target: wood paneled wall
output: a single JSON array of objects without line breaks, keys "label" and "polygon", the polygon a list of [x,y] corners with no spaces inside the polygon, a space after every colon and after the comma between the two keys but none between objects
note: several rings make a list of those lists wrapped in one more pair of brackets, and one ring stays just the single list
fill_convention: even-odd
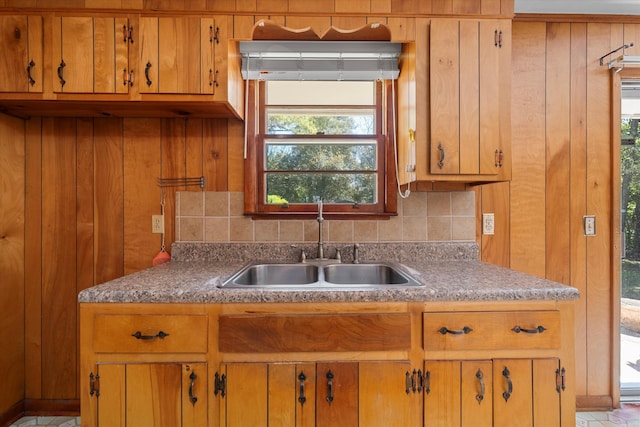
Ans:
[{"label": "wood paneled wall", "polygon": [[24,398],[25,355],[24,334],[25,326],[24,319],[25,313],[24,306],[25,290],[23,285],[25,274],[24,240],[25,222],[25,133],[24,124],[22,120],[5,117],[0,117],[0,296],[0,380],[0,424],[2,424],[2,414]]},{"label": "wood paneled wall", "polygon": [[[598,65],[601,56],[625,43],[633,42],[639,28],[638,23],[558,22],[513,22],[513,76],[512,99],[513,177],[511,183],[483,186],[479,191],[480,212],[496,212],[496,219],[501,231],[495,236],[480,236],[483,260],[574,286],[582,292],[576,307],[576,382],[579,407],[607,407],[617,404],[619,397],[617,362],[619,331],[616,315],[620,284],[614,279],[619,260],[614,259],[612,220],[616,208],[612,206],[618,150],[612,137],[611,75],[607,67]],[[598,235],[585,238],[583,230],[583,215],[596,215]]]},{"label": "wood paneled wall", "polygon": [[[14,301],[0,300],[5,304],[16,304],[26,290],[26,335],[26,371],[22,384],[18,383],[11,390],[24,394],[28,400],[42,401],[59,400],[73,401],[78,399],[77,356],[77,334],[67,332],[77,330],[77,294],[82,289],[151,266],[153,257],[160,251],[160,235],[150,234],[151,215],[160,213],[161,193],[165,200],[165,242],[168,249],[174,239],[174,193],[186,187],[159,188],[156,179],[207,176],[206,191],[243,191],[242,139],[243,122],[223,119],[134,119],[36,118],[23,122],[0,115],[1,133],[10,131],[14,133],[13,144],[1,150],[23,150],[23,154],[12,154],[10,167],[1,171],[15,182],[26,176],[26,182],[17,182],[10,188],[2,188],[2,194],[27,210],[25,256],[28,268],[23,290],[19,276],[11,281],[16,297]],[[18,339],[14,344],[19,351],[7,353],[22,360],[24,348]],[[25,269],[0,267],[4,271],[13,271],[19,275]],[[26,204],[19,202],[26,184]],[[21,318],[25,312],[19,311],[14,315]],[[15,224],[12,234],[21,231]],[[3,203],[0,210],[11,208]],[[2,262],[9,262],[9,257],[3,257]],[[1,363],[3,368],[13,364]]]}]

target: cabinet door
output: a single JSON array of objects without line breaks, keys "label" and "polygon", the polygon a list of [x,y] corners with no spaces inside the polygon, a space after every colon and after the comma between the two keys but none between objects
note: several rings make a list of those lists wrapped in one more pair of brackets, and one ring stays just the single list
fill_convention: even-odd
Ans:
[{"label": "cabinet door", "polygon": [[268,363],[230,363],[222,366],[221,371],[226,377],[226,391],[221,408],[221,425],[230,427],[235,426],[267,426],[271,427],[276,426],[286,427],[293,426],[315,426],[315,364]]},{"label": "cabinet door", "polygon": [[96,426],[123,426],[136,427],[152,426],[157,427],[168,425],[183,426],[200,426],[207,425],[207,371],[206,364],[200,363],[189,364],[169,363],[152,363],[148,364],[102,364],[97,367],[98,392],[94,393],[96,405]]},{"label": "cabinet door", "polygon": [[1,15],[0,20],[0,49],[3,53],[0,57],[0,92],[42,92],[43,36],[42,16],[14,15]]},{"label": "cabinet door", "polygon": [[54,37],[53,44],[56,73],[54,80],[54,91],[68,93],[128,93],[129,83],[128,56],[128,48],[130,41],[128,37],[128,20],[124,18],[100,17],[70,17],[66,16],[54,18]]},{"label": "cabinet door", "polygon": [[463,361],[461,364],[461,404],[462,408],[461,413],[461,426],[466,427],[475,427],[490,426],[494,425],[493,421],[493,408],[492,391],[494,387],[492,376],[492,365],[491,361]]},{"label": "cabinet door", "polygon": [[502,121],[507,119],[505,111],[509,109],[508,100],[501,94],[507,92],[510,81],[508,77],[509,43],[510,26],[500,20],[474,20],[432,19],[430,31],[430,54],[431,174],[473,175],[496,175],[500,173],[506,154],[502,147],[508,128]]},{"label": "cabinet door", "polygon": [[143,71],[143,76],[140,80],[140,93],[187,94],[212,93],[214,84],[213,48],[215,32],[215,25],[213,19],[196,17],[140,17],[140,27],[142,46],[140,52],[140,67]]},{"label": "cabinet door", "polygon": [[461,394],[460,390],[461,380],[461,361],[427,361],[425,364],[425,372],[426,374],[424,396],[424,427],[459,427],[461,424]]},{"label": "cabinet door", "polygon": [[342,427],[358,427],[359,371],[357,362],[335,362],[331,363],[317,363],[316,415],[315,427],[329,427],[338,425]]},{"label": "cabinet door", "polygon": [[359,362],[359,421],[361,426],[369,426],[402,427],[411,426],[411,395],[406,392],[405,376],[406,372],[411,372],[410,362],[394,361],[390,362]]}]

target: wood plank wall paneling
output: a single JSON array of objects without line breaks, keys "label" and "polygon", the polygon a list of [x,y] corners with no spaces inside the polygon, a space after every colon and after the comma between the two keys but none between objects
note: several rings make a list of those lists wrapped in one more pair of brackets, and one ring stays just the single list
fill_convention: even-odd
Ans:
[{"label": "wood plank wall paneling", "polygon": [[76,293],[76,203],[76,120],[71,118],[43,119],[42,160],[42,192],[41,196],[42,210],[42,318],[47,320],[42,323],[42,353],[47,356],[42,358],[42,370],[43,376],[42,399],[77,399],[76,388],[77,380],[77,350],[76,335],[62,332],[76,330],[77,318],[75,307]]},{"label": "wood plank wall paneling", "polygon": [[513,74],[512,93],[512,171],[511,194],[521,195],[511,200],[510,222],[511,228],[510,267],[525,272],[541,277],[545,276],[545,146],[545,69],[546,23],[523,23],[513,25],[513,47],[512,70]]},{"label": "wood plank wall paneling", "polygon": [[[512,102],[513,178],[509,186],[510,199],[507,199],[511,230],[509,241],[504,247],[510,251],[508,264],[511,268],[572,285],[580,290],[581,298],[576,305],[576,388],[579,405],[595,404],[602,408],[617,403],[618,396],[614,348],[619,326],[614,324],[617,289],[621,284],[611,281],[615,278],[612,254],[612,182],[613,164],[611,140],[611,87],[609,71],[597,62],[600,56],[634,37],[637,32],[638,24],[567,22],[515,22],[513,26],[513,67]],[[485,237],[478,233],[478,238],[482,243],[482,259],[497,264],[502,264],[502,254],[488,250]],[[595,215],[597,220],[597,236],[584,237],[583,215]],[[479,188],[480,212],[496,209],[496,203],[488,207],[485,200],[496,188],[491,185]]]},{"label": "wood plank wall paneling", "polygon": [[25,242],[24,238],[25,226],[25,125],[23,121],[13,118],[0,122],[0,255],[0,269],[3,273],[0,282],[2,297],[0,301],[0,340],[2,347],[0,354],[0,376],[2,383],[0,390],[0,414],[7,412],[14,404],[23,398],[25,387],[24,379],[25,371],[25,320],[24,302],[25,298]]},{"label": "wood plank wall paneling", "polygon": [[[582,296],[586,295],[587,289],[587,271],[585,267],[587,240],[583,233],[582,222],[583,214],[588,211],[586,207],[587,193],[586,179],[587,173],[587,158],[586,93],[587,39],[586,24],[574,22],[571,26],[571,98],[570,161],[570,230],[571,285],[580,290]],[[584,297],[575,306],[575,317],[582,326],[576,329],[576,349],[586,349],[587,329],[584,324],[587,315]],[[587,351],[576,351],[576,372],[586,373],[587,367]],[[586,375],[577,375],[576,380],[576,389],[586,393]]]},{"label": "wood plank wall paneling", "polygon": [[611,233],[609,221],[611,217],[611,147],[598,141],[609,141],[611,116],[610,111],[610,77],[608,69],[599,66],[598,59],[602,54],[610,51],[621,44],[623,38],[611,40],[613,30],[616,25],[592,23],[587,26],[587,192],[587,214],[594,215],[600,220],[597,224],[597,236],[588,239],[586,263],[587,275],[587,289],[586,302],[588,338],[587,343],[588,360],[597,360],[597,367],[588,362],[587,371],[587,391],[589,395],[607,395],[611,393],[610,371],[602,371],[601,366],[611,366],[611,340],[601,340],[600,337],[611,337],[612,332],[611,303],[611,288],[614,284],[610,283],[611,262],[610,253]]}]

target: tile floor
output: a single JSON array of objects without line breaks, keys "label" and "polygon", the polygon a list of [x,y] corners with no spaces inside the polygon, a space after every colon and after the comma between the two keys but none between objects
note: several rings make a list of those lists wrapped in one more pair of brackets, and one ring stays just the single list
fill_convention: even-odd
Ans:
[{"label": "tile floor", "polygon": [[[618,427],[622,426],[629,427],[640,427],[640,404],[625,404],[622,408],[609,412],[579,412],[576,416],[576,427]],[[31,416],[29,417],[24,417],[14,423],[9,427],[28,427],[33,426],[62,427],[74,427],[80,425],[80,417],[39,417]]]}]

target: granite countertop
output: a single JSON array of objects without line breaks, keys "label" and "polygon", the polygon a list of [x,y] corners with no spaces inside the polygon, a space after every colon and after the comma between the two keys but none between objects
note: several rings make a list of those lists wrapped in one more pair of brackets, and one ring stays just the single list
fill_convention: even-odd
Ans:
[{"label": "granite countertop", "polygon": [[[395,253],[404,255],[391,260],[401,263],[407,272],[424,285],[420,287],[361,289],[350,288],[310,289],[222,289],[217,286],[248,262],[236,253],[235,261],[222,260],[215,256],[185,256],[185,252],[193,255],[193,248],[182,252],[180,248],[171,262],[128,275],[82,291],[78,298],[80,302],[123,303],[245,303],[268,302],[358,302],[429,301],[504,301],[527,300],[571,300],[580,298],[578,289],[479,261],[458,246],[453,252],[453,256],[411,255],[413,249],[401,248]],[[363,258],[363,262],[381,257]],[[368,254],[375,253],[375,247]]]}]

